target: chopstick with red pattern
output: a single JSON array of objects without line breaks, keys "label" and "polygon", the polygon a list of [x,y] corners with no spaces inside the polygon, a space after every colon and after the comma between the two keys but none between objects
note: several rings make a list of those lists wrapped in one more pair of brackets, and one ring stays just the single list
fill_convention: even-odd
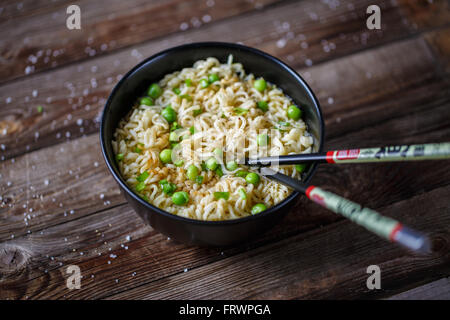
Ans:
[{"label": "chopstick with red pattern", "polygon": [[246,159],[245,164],[251,166],[291,165],[310,162],[333,163],[352,163],[375,162],[407,161],[424,160],[429,160],[450,159],[450,143],[433,143],[431,144],[401,145],[402,146],[387,146],[379,148],[373,148],[338,150],[319,153],[283,155],[279,156],[263,157],[255,159]]},{"label": "chopstick with red pattern", "polygon": [[359,225],[385,239],[399,244],[413,251],[423,253],[428,253],[431,251],[429,238],[425,235],[421,233],[403,225],[396,220],[382,215],[371,209],[363,207],[360,205],[335,194],[315,186],[306,186],[298,180],[277,172],[268,168],[260,168],[261,174],[268,178],[286,185],[304,194],[312,201],[328,209],[349,219]]}]

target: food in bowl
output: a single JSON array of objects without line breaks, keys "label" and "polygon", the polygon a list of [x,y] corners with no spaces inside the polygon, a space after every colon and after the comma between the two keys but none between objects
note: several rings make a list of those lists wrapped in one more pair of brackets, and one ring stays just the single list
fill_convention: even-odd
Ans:
[{"label": "food in bowl", "polygon": [[[115,132],[112,144],[120,172],[128,185],[146,201],[173,214],[192,219],[214,221],[234,219],[260,213],[285,199],[292,191],[288,187],[261,177],[256,171],[239,165],[239,160],[244,156],[271,156],[312,152],[313,140],[302,117],[302,107],[297,105],[274,84],[246,73],[242,64],[234,62],[231,54],[223,65],[213,57],[195,62],[193,66],[165,75],[159,82],[150,84],[146,93],[135,104],[130,111],[120,122]],[[277,168],[281,172],[300,179],[306,166],[298,165]]]}]

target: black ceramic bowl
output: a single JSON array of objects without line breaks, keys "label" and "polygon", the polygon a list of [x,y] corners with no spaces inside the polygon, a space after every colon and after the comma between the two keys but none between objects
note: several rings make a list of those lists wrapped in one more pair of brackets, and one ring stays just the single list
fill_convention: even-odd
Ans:
[{"label": "black ceramic bowl", "polygon": [[[132,107],[137,98],[142,95],[151,83],[159,81],[166,74],[191,66],[198,60],[216,56],[222,63],[226,61],[229,54],[233,55],[234,61],[242,63],[246,73],[252,73],[257,77],[262,77],[268,81],[277,85],[303,109],[303,116],[314,139],[314,151],[318,152],[322,151],[324,135],[324,126],[318,101],[304,80],[292,69],[276,58],[258,50],[238,44],[213,42],[188,44],[172,48],[159,53],[147,59],[128,72],[117,84],[110,95],[105,106],[101,121],[100,135],[102,152],[107,165],[113,176],[118,183],[129,203],[142,218],[155,229],[171,238],[185,243],[201,245],[222,246],[240,243],[263,232],[272,227],[283,218],[295,202],[295,198],[299,195],[296,191],[279,204],[257,215],[233,220],[221,221],[202,221],[176,216],[144,201],[127,186],[118,169],[111,143],[114,132],[120,120]],[[309,182],[317,165],[313,164],[304,175],[303,180]]]}]

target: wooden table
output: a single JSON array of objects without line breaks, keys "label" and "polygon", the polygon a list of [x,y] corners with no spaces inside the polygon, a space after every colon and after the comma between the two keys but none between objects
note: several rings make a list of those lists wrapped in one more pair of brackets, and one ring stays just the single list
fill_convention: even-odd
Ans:
[{"label": "wooden table", "polygon": [[[434,252],[425,256],[416,256],[367,232],[301,197],[285,219],[262,237],[233,248],[200,248],[176,243],[144,224],[126,202],[105,166],[99,147],[98,120],[108,94],[121,76],[143,59],[163,49],[184,43],[209,40],[237,42],[261,49],[282,59],[299,72],[313,88],[321,103],[326,125],[326,149],[450,141],[450,9],[448,1],[410,1],[340,0],[336,7],[336,1],[218,0],[136,0],[58,1],[30,0],[17,1],[3,0],[0,5],[0,293],[1,299],[247,299],[450,298],[450,244],[450,165],[444,161],[430,162],[320,166],[312,182],[431,234]],[[72,3],[81,7],[81,30],[67,30],[66,9]],[[368,30],[366,8],[375,3],[381,8],[381,30]],[[79,265],[82,275],[81,290],[66,288],[68,265]],[[366,284],[370,264],[381,268],[381,289],[369,290]]]}]

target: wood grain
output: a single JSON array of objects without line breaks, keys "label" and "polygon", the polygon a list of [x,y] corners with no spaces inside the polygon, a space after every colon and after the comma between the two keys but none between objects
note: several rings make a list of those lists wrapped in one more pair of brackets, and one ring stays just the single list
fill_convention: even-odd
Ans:
[{"label": "wood grain", "polygon": [[[293,211],[283,222],[263,237],[241,247],[220,251],[220,249],[204,249],[175,244],[144,225],[128,206],[119,206],[99,213],[93,214],[77,209],[75,214],[64,217],[60,214],[50,221],[44,216],[43,221],[38,219],[41,228],[46,225],[54,226],[24,237],[17,237],[7,242],[27,252],[32,248],[32,260],[36,259],[36,264],[30,264],[27,268],[27,277],[10,277],[8,282],[2,284],[8,297],[51,298],[100,298],[109,293],[127,290],[148,282],[180,272],[186,268],[191,269],[223,258],[222,251],[226,257],[240,252],[253,252],[254,248],[296,235],[300,236],[309,230],[319,233],[324,230],[315,228],[339,220],[336,216],[301,198]],[[313,184],[322,185],[334,192],[338,193],[390,215],[382,206],[393,203],[415,194],[435,204],[436,198],[429,195],[430,191],[436,188],[444,188],[450,180],[448,165],[442,162],[346,166],[322,166],[313,180]],[[64,284],[64,267],[74,262],[88,273],[89,278],[94,273],[94,278],[86,280],[90,286],[81,292],[68,292]],[[404,119],[400,117],[367,132],[381,132],[395,136],[402,133],[401,123],[410,123],[412,119]],[[423,212],[434,211],[445,216],[445,207],[430,207],[428,201],[421,200],[422,206],[415,221],[410,217],[402,217],[403,221],[421,229]],[[82,195],[77,197],[85,206],[101,206],[96,194],[91,193],[92,198],[84,200]],[[427,139],[427,134],[438,132],[418,123],[422,131],[416,130],[415,134],[423,139]],[[130,252],[119,246],[126,235],[131,235],[134,243],[129,245]],[[448,225],[444,218],[432,216],[434,223],[444,226]],[[354,139],[363,139],[368,134],[363,131],[356,132]],[[426,123],[427,113],[413,115]],[[444,189],[439,192],[443,200],[448,197],[448,189]],[[93,136],[84,139],[78,146],[87,145],[87,139],[91,139],[96,143]],[[109,258],[110,254],[120,256],[123,260]],[[98,175],[108,176],[107,170],[103,169]],[[396,212],[410,212],[406,209],[401,208]],[[434,113],[439,114],[439,110],[431,110],[430,115]],[[107,232],[102,238],[95,239],[94,234],[98,237]],[[115,266],[107,265],[110,260]],[[94,255],[102,252],[100,258]],[[399,128],[391,132],[389,128]],[[410,174],[420,171],[420,175]],[[69,243],[64,242],[64,238],[68,238]],[[388,271],[397,273],[398,269]],[[374,237],[375,241],[383,241]]]},{"label": "wood grain", "polygon": [[450,300],[450,278],[443,278],[407,291],[398,294],[388,298],[388,300]]},{"label": "wood grain", "polygon": [[[359,294],[374,295],[365,288],[365,268],[370,264],[379,264],[388,277],[398,276],[405,272],[410,278],[391,278],[382,282],[387,285],[376,296],[391,293],[412,279],[417,283],[425,279],[415,277],[414,272],[420,273],[425,268],[436,276],[448,269],[448,248],[450,237],[446,201],[450,188],[446,186],[418,196],[408,201],[403,201],[378,209],[384,214],[395,217],[423,231],[433,231],[435,253],[424,257],[411,256],[405,251],[380,239],[345,221],[276,241],[280,233],[286,233],[285,229],[274,230],[254,242],[227,249],[202,248],[176,244],[143,224],[136,214],[125,206],[121,206],[63,224],[48,228],[40,232],[3,243],[0,252],[2,262],[7,253],[15,252],[16,260],[23,261],[15,267],[5,261],[1,266],[1,297],[13,299],[22,298],[78,298],[102,298],[114,293],[125,292],[114,298],[184,298],[196,291],[192,298],[256,298],[253,290],[265,289],[272,294],[258,298],[323,298],[336,293],[326,289],[332,280],[336,291],[341,286],[345,292],[338,292],[340,297],[353,297]],[[84,276],[81,290],[68,290],[65,284],[67,265],[75,264],[80,267]],[[321,282],[314,282],[314,278],[307,280],[310,272],[328,278],[326,268],[335,268],[333,279],[325,279]],[[212,290],[210,281],[217,278],[224,287]],[[241,270],[245,262],[247,272],[253,271],[251,276],[229,270]],[[305,295],[292,296],[297,290],[300,282]],[[260,284],[254,288],[242,279]],[[192,287],[183,285],[179,281],[193,283]],[[352,285],[339,286],[345,281],[350,281]],[[290,278],[299,278],[290,285]],[[324,273],[316,271],[325,267]],[[228,290],[234,281],[234,289]],[[334,279],[339,275],[345,278]],[[306,212],[313,212],[313,207]],[[415,213],[410,214],[412,207]],[[265,278],[263,268],[267,272]],[[275,292],[273,286],[278,286]]]},{"label": "wood grain", "polygon": [[[427,48],[419,38],[342,58],[332,63],[317,66],[309,69],[309,77],[316,80],[311,84],[318,87],[318,95],[323,104],[323,110],[327,125],[326,148],[366,147],[383,145],[387,143],[400,143],[408,138],[410,143],[441,141],[445,135],[450,119],[445,113],[450,97],[445,80],[441,79],[434,74],[433,61]],[[0,188],[3,200],[0,209],[0,240],[15,237],[104,209],[121,204],[125,202],[111,176],[107,171],[99,148],[97,135],[90,135],[30,153],[20,157],[0,163],[0,173],[4,182]],[[338,174],[328,170],[325,179],[314,182],[319,185],[334,181],[339,186],[339,179],[347,180],[346,176],[353,176],[357,166],[350,171],[342,171]],[[428,176],[422,175],[426,180],[418,180],[418,188],[423,183],[432,184],[442,171],[438,170]],[[391,166],[401,169],[408,177],[408,170],[418,165],[408,165],[404,166],[388,165],[381,167],[388,171],[379,176],[389,175]],[[383,69],[372,62],[390,56],[392,62]],[[391,81],[392,75],[387,72],[395,66],[398,83],[395,87]],[[415,52],[407,62],[401,61],[405,52]],[[339,78],[355,79],[344,83],[332,84]],[[331,95],[337,102],[331,105],[325,103]],[[370,168],[362,181],[371,181]],[[364,82],[366,72],[373,73],[373,77]],[[405,101],[394,98],[398,96],[406,97]],[[368,195],[360,200],[366,201],[372,197]],[[443,110],[444,117],[438,110]],[[417,72],[411,72],[415,67]]]},{"label": "wood grain", "polygon": [[[392,292],[405,283],[423,280],[418,278],[425,270],[430,277],[436,277],[442,272],[449,272],[449,258],[448,245],[450,238],[448,214],[444,219],[441,213],[448,212],[446,197],[450,189],[446,187],[427,194],[383,208],[382,212],[410,222],[420,220],[420,229],[432,232],[434,241],[440,246],[432,255],[425,257],[409,255],[394,245],[387,244],[366,233],[347,221],[335,224],[318,232],[312,232],[261,247],[250,252],[246,252],[167,278],[152,282],[110,297],[114,299],[275,299],[335,298],[379,297]],[[367,266],[377,264],[382,269],[382,289],[371,291],[366,288]],[[426,199],[434,199],[429,208],[421,202]],[[447,224],[441,224],[445,219]]]},{"label": "wood grain", "polygon": [[[0,59],[2,63],[0,91],[0,251],[0,299],[270,299],[438,298],[446,296],[450,262],[449,194],[450,168],[447,161],[321,166],[311,182],[431,234],[434,253],[418,257],[386,242],[302,197],[283,221],[265,234],[242,245],[228,248],[199,248],[176,243],[145,224],[125,201],[103,163],[98,142],[98,115],[114,83],[130,68],[145,57],[171,46],[188,42],[215,39],[243,43],[260,48],[281,58],[297,69],[312,87],[321,102],[326,124],[326,148],[370,147],[378,145],[448,141],[450,134],[450,98],[448,49],[450,10],[446,1],[340,1],[339,7],[324,1],[213,1],[190,1],[150,1],[132,0],[132,4],[114,0],[101,12],[103,1],[80,1],[88,28],[75,34],[62,30],[67,0],[57,0],[51,7],[44,1],[4,1],[0,7]],[[382,31],[369,32],[365,26],[366,6],[377,3],[382,9]],[[372,264],[379,265],[382,271],[382,290],[368,290],[366,267]],[[66,268],[72,264],[80,266],[83,276],[81,290],[68,290]],[[36,61],[34,73],[23,78],[23,69],[31,55],[37,55],[39,48],[51,49],[47,64],[43,62],[45,54]],[[197,28],[192,26],[207,15],[213,19]],[[180,24],[187,21],[188,31],[179,32]],[[88,45],[95,55],[83,51]],[[37,112],[37,105],[43,106],[44,113]]]},{"label": "wood grain", "polygon": [[435,54],[438,59],[438,65],[440,69],[448,74],[450,71],[450,28],[445,28],[430,32],[425,34],[425,38],[431,47]]},{"label": "wood grain", "polygon": [[[134,65],[146,57],[171,46],[189,42],[216,39],[223,41],[240,42],[260,48],[281,58],[294,67],[300,68],[306,79],[309,72],[308,64],[315,64],[411,35],[421,31],[397,22],[402,21],[402,10],[390,1],[382,1],[384,26],[383,33],[368,33],[365,24],[365,9],[370,1],[360,1],[355,5],[350,1],[343,1],[339,7],[333,10],[323,3],[313,0],[284,4],[261,12],[251,13],[242,17],[233,18],[232,22],[225,21],[206,25],[198,29],[194,29],[167,37],[163,41],[157,40],[126,49],[101,57],[93,57],[86,61],[49,72],[35,75],[1,86],[0,93],[6,104],[0,104],[0,143],[6,147],[1,151],[0,159],[8,159],[30,151],[95,132],[98,128],[98,116],[105,103],[105,99],[118,79]],[[308,19],[298,19],[299,14],[308,15]],[[36,111],[39,105],[43,107],[43,114]],[[315,19],[316,15],[323,18],[320,24]],[[344,82],[337,79],[328,85]],[[398,63],[406,59],[396,59]],[[320,79],[326,81],[327,75]],[[368,66],[361,66],[361,71]],[[363,70],[360,75],[365,77]]]},{"label": "wood grain", "polygon": [[[263,7],[276,2],[276,0],[240,1],[236,0],[218,1],[190,0],[189,2],[181,0],[135,0],[131,1],[109,0],[94,1],[83,0],[79,1],[60,1],[55,6],[41,3],[35,4],[28,1],[20,5],[16,3],[8,5],[4,8],[6,16],[0,21],[0,58],[3,62],[3,66],[0,70],[0,83],[30,74],[64,65],[68,63],[87,59],[93,56],[102,55],[115,50],[189,28],[197,28],[203,24],[224,19]],[[70,5],[79,5],[81,12],[81,30],[69,30],[66,25],[67,14],[65,9]],[[17,11],[25,11],[29,14],[16,14]]]}]

